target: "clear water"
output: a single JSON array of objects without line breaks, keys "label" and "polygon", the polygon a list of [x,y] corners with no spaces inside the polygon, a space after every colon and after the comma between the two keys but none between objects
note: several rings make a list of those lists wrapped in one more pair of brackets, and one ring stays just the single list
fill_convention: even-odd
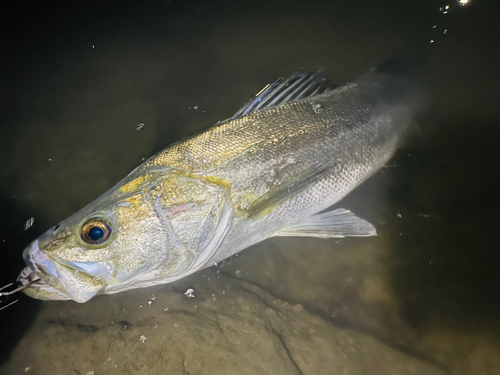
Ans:
[{"label": "clear water", "polygon": [[[273,239],[259,244],[227,262],[168,286],[98,297],[84,305],[67,302],[41,302],[25,298],[0,313],[0,374],[98,374],[112,372],[123,374],[206,373],[332,374],[402,373],[500,374],[500,281],[496,238],[498,203],[497,152],[499,115],[498,98],[500,56],[495,42],[499,34],[491,2],[472,0],[468,7],[437,1],[333,2],[320,0],[305,2],[275,1],[149,1],[141,5],[112,1],[63,7],[17,5],[13,12],[2,14],[1,109],[0,136],[0,214],[1,286],[14,280],[22,266],[21,250],[42,232],[101,194],[146,158],[171,143],[232,115],[247,99],[276,77],[289,75],[298,68],[321,66],[332,81],[342,84],[410,46],[424,58],[420,74],[429,91],[429,109],[416,131],[390,164],[353,193],[341,204],[374,223],[380,234],[377,238],[340,240]],[[194,288],[194,299],[183,296],[187,288]],[[33,216],[35,224],[25,232],[24,225]],[[449,4],[449,12],[439,10]]]}]

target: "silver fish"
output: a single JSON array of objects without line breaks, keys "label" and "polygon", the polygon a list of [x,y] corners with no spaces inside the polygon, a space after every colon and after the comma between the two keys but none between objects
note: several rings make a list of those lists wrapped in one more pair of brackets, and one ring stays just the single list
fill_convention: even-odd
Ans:
[{"label": "silver fish", "polygon": [[18,277],[21,284],[33,283],[23,291],[33,298],[58,300],[69,299],[84,303],[97,294],[109,294],[171,282],[213,265],[254,244],[274,236],[307,236],[323,238],[376,235],[375,227],[344,209],[323,211],[339,201],[378,170],[392,157],[416,112],[418,100],[412,87],[403,80],[387,73],[382,69],[373,69],[358,80],[339,88],[332,87],[317,71],[306,73],[301,71],[286,80],[280,79],[262,90],[231,118],[194,137],[174,144],[147,160],[106,193],[32,242],[22,253],[27,265]]}]

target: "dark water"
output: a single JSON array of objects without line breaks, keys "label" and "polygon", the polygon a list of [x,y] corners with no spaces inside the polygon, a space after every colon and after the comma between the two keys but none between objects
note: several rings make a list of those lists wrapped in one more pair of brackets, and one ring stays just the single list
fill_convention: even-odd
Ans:
[{"label": "dark water", "polygon": [[[1,286],[14,280],[22,266],[21,250],[45,230],[99,196],[142,161],[169,144],[232,115],[248,98],[279,76],[287,76],[300,67],[323,67],[327,77],[340,84],[353,80],[368,69],[411,47],[422,60],[419,76],[429,92],[429,109],[404,147],[385,168],[341,203],[376,224],[379,238],[336,241],[275,239],[253,247],[219,270],[230,283],[243,280],[277,298],[305,309],[334,327],[362,333],[407,356],[420,359],[450,374],[500,374],[500,281],[496,218],[499,206],[498,143],[500,133],[498,25],[491,1],[474,0],[462,9],[456,2],[426,1],[407,2],[269,1],[167,1],[82,3],[78,5],[19,4],[2,15],[0,158],[0,216]],[[49,373],[44,363],[64,354],[47,349],[41,359],[34,343],[71,339],[67,330],[50,332],[55,316],[65,316],[60,322],[88,328],[77,331],[90,335],[115,321],[141,321],[145,328],[156,314],[141,315],[137,301],[148,302],[150,290],[98,298],[88,304],[40,302],[21,297],[14,306],[1,311],[0,372],[13,373],[28,367],[31,373]],[[50,373],[102,373],[82,340],[80,363],[94,363],[88,367],[54,367]],[[293,360],[292,370],[301,373],[332,373],[327,362],[319,363],[315,370]],[[161,367],[119,369],[128,360],[124,357],[114,369],[119,373],[161,373]],[[210,270],[172,288],[179,293],[187,285],[197,285],[216,270]],[[127,308],[134,318],[121,318],[121,307]],[[33,216],[35,225],[25,232],[24,223]],[[243,331],[235,333],[244,343],[247,337]],[[438,10],[449,3],[448,15]],[[219,373],[231,373],[222,364]],[[211,373],[201,367],[193,373]],[[146,124],[140,132],[136,130],[139,123]],[[263,373],[280,373],[270,368]]]}]

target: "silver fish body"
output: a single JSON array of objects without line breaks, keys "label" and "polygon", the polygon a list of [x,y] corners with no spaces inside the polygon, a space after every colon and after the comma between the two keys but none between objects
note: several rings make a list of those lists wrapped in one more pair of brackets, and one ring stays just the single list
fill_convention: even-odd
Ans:
[{"label": "silver fish body", "polygon": [[307,94],[307,90],[316,87],[303,78],[302,88],[271,88],[263,93],[269,97],[287,94],[291,97],[254,110],[247,109],[243,114],[215,126],[201,134],[172,145],[146,161],[105,194],[33,242],[24,252],[27,265],[20,278],[21,284],[39,278],[26,292],[30,296],[42,299],[72,299],[83,303],[97,294],[107,294],[174,281],[220,261],[254,244],[273,236],[294,236],[335,237],[373,235],[375,231],[370,224],[344,210],[320,213],[340,200],[379,169],[392,157],[416,112],[418,101],[413,89],[402,80],[380,71],[372,71],[353,83],[318,94]]}]

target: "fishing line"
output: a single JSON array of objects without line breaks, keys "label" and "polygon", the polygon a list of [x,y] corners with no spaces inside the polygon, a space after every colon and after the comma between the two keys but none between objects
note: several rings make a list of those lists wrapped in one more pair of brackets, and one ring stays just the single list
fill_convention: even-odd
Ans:
[{"label": "fishing line", "polygon": [[[0,297],[7,296],[14,294],[25,289],[30,286],[34,283],[40,280],[39,278],[33,280],[28,283],[21,286],[11,291],[7,292],[0,292]],[[15,283],[10,283],[0,288],[0,290],[2,290],[7,288],[13,285]]]}]

